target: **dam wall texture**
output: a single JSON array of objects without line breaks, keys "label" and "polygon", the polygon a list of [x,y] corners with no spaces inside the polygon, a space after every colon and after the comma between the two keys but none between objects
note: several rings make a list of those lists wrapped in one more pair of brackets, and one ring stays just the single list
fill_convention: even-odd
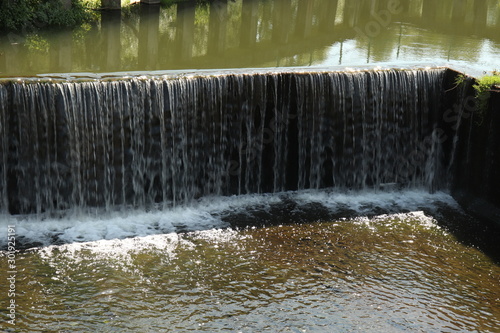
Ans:
[{"label": "dam wall texture", "polygon": [[10,214],[54,213],[70,209],[88,210],[97,207],[110,210],[125,206],[141,208],[174,206],[203,196],[282,192],[292,190],[324,188],[352,189],[377,188],[423,188],[429,191],[448,190],[467,208],[475,209],[495,221],[496,207],[500,206],[499,183],[499,93],[493,93],[487,110],[477,111],[471,79],[460,85],[454,84],[458,72],[445,68],[343,71],[223,72],[216,74],[164,75],[62,80],[39,78],[4,80],[0,83],[0,211]]}]

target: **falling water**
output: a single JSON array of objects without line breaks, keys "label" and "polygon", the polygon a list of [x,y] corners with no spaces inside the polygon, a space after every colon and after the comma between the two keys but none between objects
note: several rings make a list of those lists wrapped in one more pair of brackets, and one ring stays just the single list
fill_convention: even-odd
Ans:
[{"label": "falling water", "polygon": [[91,209],[98,207],[110,210],[125,206],[140,208],[175,205],[204,196],[255,193],[326,187],[353,188],[379,187],[389,183],[407,187],[439,188],[441,170],[439,142],[434,132],[437,125],[443,69],[382,71],[255,74],[231,74],[171,77],[165,76],[138,77],[125,79],[54,82],[36,80],[14,81],[0,85],[0,210],[14,213],[53,212],[70,209]]},{"label": "falling water", "polygon": [[0,214],[5,212],[8,206],[7,183],[7,170],[8,148],[8,129],[7,106],[7,91],[6,87],[0,84]]}]

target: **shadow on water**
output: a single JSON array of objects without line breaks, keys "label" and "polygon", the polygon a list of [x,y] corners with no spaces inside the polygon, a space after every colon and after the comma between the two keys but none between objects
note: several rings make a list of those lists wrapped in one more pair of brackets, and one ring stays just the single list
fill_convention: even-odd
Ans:
[{"label": "shadow on water", "polygon": [[353,219],[364,217],[372,218],[376,216],[406,213],[413,211],[423,211],[425,215],[434,217],[437,224],[449,232],[460,242],[466,246],[470,246],[478,249],[487,255],[496,263],[500,265],[500,229],[498,225],[480,220],[454,207],[442,202],[435,202],[430,207],[428,202],[418,205],[411,210],[397,205],[390,207],[383,205],[367,205],[362,215],[347,204],[339,205],[334,211],[328,208],[320,202],[313,202],[305,204],[301,204],[283,195],[281,203],[270,205],[269,209],[260,209],[256,207],[237,214],[227,212],[222,216],[222,220],[226,221],[234,228],[264,227],[295,224],[304,224],[329,221],[337,221]]},{"label": "shadow on water", "polygon": [[474,247],[480,250],[491,258],[496,264],[500,265],[500,244],[498,241],[500,238],[500,229],[499,225],[481,220],[464,213],[458,213],[457,211],[444,208],[440,212],[442,218],[438,218],[438,222],[457,238],[461,242],[465,245]]},{"label": "shadow on water", "polygon": [[273,1],[243,0],[231,1],[219,0],[197,6],[192,0],[165,7],[150,5],[135,5],[121,12],[102,11],[99,23],[85,25],[73,31],[57,31],[26,34],[11,34],[0,37],[0,76],[30,75],[43,73],[76,72],[142,71],[164,69],[235,68],[325,65],[347,65],[383,62],[397,63],[412,61],[460,61],[492,70],[500,52],[500,10],[496,0],[454,1],[450,0],[437,2],[430,0],[415,2],[407,0],[354,1],[338,0],[277,0]]}]

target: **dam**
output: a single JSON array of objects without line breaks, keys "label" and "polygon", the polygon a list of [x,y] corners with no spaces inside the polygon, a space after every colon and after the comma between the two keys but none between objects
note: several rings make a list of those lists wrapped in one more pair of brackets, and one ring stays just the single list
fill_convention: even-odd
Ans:
[{"label": "dam", "polygon": [[475,87],[483,74],[493,74],[500,51],[498,40],[499,14],[497,1],[426,1],[219,0],[206,2],[187,1],[166,5],[133,5],[120,11],[96,11],[97,20],[75,29],[42,30],[32,33],[18,31],[0,36],[0,275],[2,326],[6,332],[168,331],[185,332],[335,332],[470,331],[495,332],[500,325],[500,243],[500,173],[499,93],[497,86],[489,86],[487,103],[479,104]]},{"label": "dam", "polygon": [[16,213],[49,213],[61,210],[100,207],[110,210],[119,205],[143,208],[156,204],[174,205],[208,195],[222,195],[283,192],[289,190],[329,188],[362,189],[393,183],[399,186],[436,190],[447,186],[445,179],[446,164],[441,137],[446,134],[440,123],[439,107],[443,102],[441,91],[446,69],[421,70],[395,70],[344,72],[299,72],[208,75],[97,80],[86,82],[44,82],[38,79],[2,85],[3,130],[1,134],[5,149],[2,155],[1,210]]}]

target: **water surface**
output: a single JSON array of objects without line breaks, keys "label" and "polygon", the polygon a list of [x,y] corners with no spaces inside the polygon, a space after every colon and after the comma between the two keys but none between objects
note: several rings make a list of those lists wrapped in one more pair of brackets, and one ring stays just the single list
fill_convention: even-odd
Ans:
[{"label": "water surface", "polygon": [[[408,207],[415,209],[420,205],[425,211],[417,210],[402,213],[372,214],[305,223],[290,223],[242,228],[218,228],[178,233],[169,233],[122,239],[114,239],[49,246],[17,253],[17,316],[16,331],[59,331],[66,332],[101,331],[108,332],[131,331],[154,332],[166,330],[180,332],[194,331],[283,332],[357,332],[361,331],[386,332],[443,332],[468,331],[494,332],[500,324],[500,267],[476,247],[460,242],[443,224],[442,209],[457,209],[451,198],[439,193]],[[387,195],[346,195],[345,202],[359,203],[359,209],[388,209],[398,204],[396,199],[384,206]],[[326,209],[342,206],[341,196],[322,193],[301,192],[295,199],[305,205],[321,199]],[[2,260],[0,284],[5,291],[6,260]],[[248,216],[255,202],[244,204]],[[400,197],[411,201],[410,193],[401,193]],[[6,297],[3,292],[0,299],[4,305]],[[463,217],[459,210],[454,215]]]},{"label": "water surface", "polygon": [[425,0],[412,1],[408,0],[353,1],[339,0],[276,0],[272,1],[244,0],[228,1],[219,0],[203,5],[197,5],[189,1],[167,7],[151,6],[137,6],[118,12],[103,12],[98,23],[85,25],[72,31],[45,31],[37,33],[18,32],[0,36],[0,76],[14,76],[61,72],[90,72],[141,71],[183,69],[274,67],[305,66],[358,66],[368,64],[389,63],[394,66],[410,63],[429,63],[446,64],[479,74],[498,69],[500,53],[500,7],[496,0],[445,0],[441,1]]},{"label": "water surface", "polygon": [[[483,239],[470,236],[483,227],[461,211],[451,197],[443,193],[428,194],[420,191],[343,193],[321,190],[268,195],[252,195],[204,200],[197,204],[163,212],[131,212],[95,220],[74,219],[70,224],[60,220],[29,221],[18,218],[8,223],[15,226],[18,239],[58,240],[58,244],[15,252],[16,325],[1,323],[9,332],[36,332],[49,331],[72,332],[100,331],[109,332],[135,331],[148,332],[166,331],[186,332],[190,331],[287,332],[357,332],[361,331],[388,332],[439,332],[470,331],[495,332],[500,324],[500,301],[497,233]],[[7,265],[7,251],[0,253],[0,287],[8,291],[11,269]],[[488,249],[477,247],[488,243],[493,244],[493,256],[486,255]],[[13,298],[1,292],[0,302],[5,305]],[[459,224],[463,234],[454,232]],[[7,308],[1,307],[2,314],[7,315]]]},{"label": "water surface", "polygon": [[[12,331],[34,332],[51,331],[71,332],[174,331],[311,332],[339,331],[432,332],[477,331],[494,333],[500,325],[500,278],[498,238],[462,212],[447,194],[418,191],[345,193],[326,190],[219,198],[208,196],[188,205],[166,210],[125,210],[100,216],[70,215],[66,218],[2,215],[0,226],[14,225],[19,246],[16,256],[16,327],[2,321],[2,328]],[[189,2],[162,8],[142,6],[118,13],[103,13],[99,22],[70,31],[19,32],[0,37],[0,77],[63,72],[103,72],[305,66],[353,66],[388,63],[394,66],[427,62],[463,66],[477,72],[495,70],[500,56],[500,8],[497,0],[441,1],[348,1],[306,0],[245,1],[237,0],[196,6]],[[6,251],[0,253],[0,312],[7,318],[9,268]]]}]

